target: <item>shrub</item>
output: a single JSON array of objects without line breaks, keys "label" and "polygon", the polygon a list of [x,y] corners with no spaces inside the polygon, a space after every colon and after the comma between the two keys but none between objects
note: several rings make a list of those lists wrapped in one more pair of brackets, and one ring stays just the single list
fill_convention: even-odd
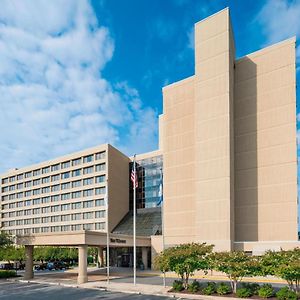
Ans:
[{"label": "shrub", "polygon": [[225,295],[230,293],[231,291],[230,287],[226,284],[222,282],[222,284],[221,282],[217,288],[217,291],[218,295]]},{"label": "shrub", "polygon": [[191,293],[195,293],[199,291],[200,289],[200,283],[198,281],[194,280],[191,284],[188,285],[188,291],[193,292]]},{"label": "shrub", "polygon": [[237,297],[242,298],[247,298],[252,296],[252,292],[250,288],[249,288],[241,287],[243,288],[238,288],[236,292]]},{"label": "shrub", "polygon": [[206,287],[204,288],[203,288],[202,292],[206,295],[211,295],[215,293],[216,291],[216,283],[214,282],[208,282]]},{"label": "shrub", "polygon": [[184,289],[183,282],[180,280],[176,280],[174,281],[172,286],[173,290],[178,291],[182,291]]},{"label": "shrub", "polygon": [[297,300],[297,294],[293,291],[292,291],[287,287],[283,287],[285,288],[281,288],[276,294],[277,299],[282,300]]},{"label": "shrub", "polygon": [[265,284],[263,285],[259,288],[258,293],[259,297],[265,298],[269,298],[273,296],[274,294],[274,290],[271,284]]},{"label": "shrub", "polygon": [[251,290],[251,294],[254,295],[258,295],[258,291],[260,287],[260,285],[256,283],[242,283],[242,287],[245,288],[249,289]]},{"label": "shrub", "polygon": [[0,278],[5,278],[16,277],[17,275],[15,271],[13,270],[0,270]]}]

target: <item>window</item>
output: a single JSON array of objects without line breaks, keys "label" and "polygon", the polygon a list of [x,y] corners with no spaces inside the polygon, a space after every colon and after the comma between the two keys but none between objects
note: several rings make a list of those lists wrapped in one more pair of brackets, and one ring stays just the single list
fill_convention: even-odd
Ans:
[{"label": "window", "polygon": [[15,221],[9,221],[9,226],[15,226]]},{"label": "window", "polygon": [[9,199],[7,194],[6,196],[2,196],[2,201],[5,201]]},{"label": "window", "polygon": [[31,200],[27,200],[25,201],[24,202],[24,206],[31,206]]},{"label": "window", "polygon": [[25,174],[25,178],[30,178],[32,176],[32,172],[30,171],[31,172],[26,172]]},{"label": "window", "polygon": [[42,194],[49,193],[50,191],[50,187],[46,187],[42,188]]},{"label": "window", "polygon": [[25,228],[24,230],[24,234],[30,234],[31,232],[31,228]]},{"label": "window", "polygon": [[[49,206],[47,207],[42,207],[41,209],[42,213],[49,213],[50,211],[50,207]],[[58,207],[59,209],[59,206]]]},{"label": "window", "polygon": [[105,212],[107,211],[104,210],[100,210],[102,211],[96,211],[95,214],[95,218],[105,218]]},{"label": "window", "polygon": [[25,182],[24,186],[25,184],[25,187],[31,187],[32,183],[31,181],[26,181],[28,182]]},{"label": "window", "polygon": [[70,231],[71,226],[69,225],[65,225],[61,226],[61,231]]},{"label": "window", "polygon": [[10,203],[9,206],[10,209],[15,208],[15,203]]},{"label": "window", "polygon": [[93,167],[87,167],[83,169],[83,174],[91,174],[93,171]]},{"label": "window", "polygon": [[40,224],[41,222],[41,218],[33,218],[35,219],[31,219],[33,220],[33,224]]},{"label": "window", "polygon": [[61,190],[60,189],[59,183],[58,185],[55,185],[51,186],[51,191],[53,192]]},{"label": "window", "polygon": [[80,209],[81,207],[81,202],[74,202],[76,203],[72,203],[72,209]]},{"label": "window", "polygon": [[103,175],[95,177],[95,183],[101,183],[105,182],[105,175]]},{"label": "window", "polygon": [[66,221],[70,221],[70,215],[63,215],[62,214],[61,219],[62,222]]},{"label": "window", "polygon": [[37,176],[40,175],[40,169],[35,170],[33,172],[33,176]]},{"label": "window", "polygon": [[37,227],[32,229],[33,231],[33,233],[40,233],[40,229],[41,228]]},{"label": "window", "polygon": [[51,176],[51,180],[52,182],[60,180],[59,179],[59,174]]},{"label": "window", "polygon": [[59,201],[59,195],[55,195],[51,196],[51,202],[54,202]]},{"label": "window", "polygon": [[32,223],[32,220],[30,219],[24,219],[24,225],[28,225]]},{"label": "window", "polygon": [[70,177],[70,172],[64,172],[66,173],[62,173],[61,176],[62,179],[66,179]]},{"label": "window", "polygon": [[106,170],[105,169],[105,163],[101,164],[99,164],[95,166],[95,171],[98,172]]},{"label": "window", "polygon": [[15,178],[17,177],[13,176],[9,178],[9,182],[13,182],[17,179]]},{"label": "window", "polygon": [[50,177],[49,176],[47,177],[42,178],[42,184],[49,183],[50,181]]},{"label": "window", "polygon": [[81,230],[81,225],[77,224],[78,225],[72,225],[72,231],[77,231]]},{"label": "window", "polygon": [[52,172],[55,171],[59,170],[59,164],[56,164],[51,166],[51,170]]},{"label": "window", "polygon": [[76,159],[72,160],[72,166],[76,166],[81,164],[81,158]]},{"label": "window", "polygon": [[15,212],[9,212],[9,216],[10,218],[15,217]]},{"label": "window", "polygon": [[96,160],[103,159],[105,158],[105,151],[97,153],[96,152],[95,158],[96,156]]},{"label": "window", "polygon": [[32,211],[31,209],[26,209],[28,210],[24,210],[24,215],[31,215]]},{"label": "window", "polygon": [[40,214],[40,210],[41,212],[40,208],[35,208],[34,210],[33,208],[33,213],[34,215],[39,214]]},{"label": "window", "polygon": [[42,233],[46,233],[49,232],[49,227],[41,227],[41,231]]},{"label": "window", "polygon": [[16,198],[19,199],[23,197],[23,192],[20,192],[16,194]]},{"label": "window", "polygon": [[79,187],[81,186],[81,180],[76,180],[78,181],[73,181],[72,184],[72,188]]},{"label": "window", "polygon": [[17,211],[16,214],[16,216],[23,216],[23,211],[21,210],[22,211]]},{"label": "window", "polygon": [[95,191],[96,196],[97,195],[101,194],[105,194],[106,190],[106,188],[104,187],[100,187],[102,188],[96,188]]},{"label": "window", "polygon": [[22,180],[23,178],[23,174],[19,174],[18,176],[17,174],[17,180]]},{"label": "window", "polygon": [[10,194],[9,196],[9,200],[15,199],[16,197],[16,195],[14,194]]},{"label": "window", "polygon": [[51,206],[51,212],[58,212],[60,210],[60,206],[58,205],[54,205],[56,206]]},{"label": "window", "polygon": [[93,224],[83,224],[83,230],[92,230],[93,228]]},{"label": "window", "polygon": [[2,180],[2,184],[7,184],[8,182],[8,178],[3,178]]},{"label": "window", "polygon": [[26,191],[25,193],[25,197],[30,197],[31,195],[31,191]]},{"label": "window", "polygon": [[81,214],[79,213],[75,213],[77,214],[72,214],[72,221],[77,220],[81,220]]},{"label": "window", "polygon": [[70,187],[70,182],[66,183],[61,184],[61,189],[63,190],[71,188]]},{"label": "window", "polygon": [[59,232],[60,230],[60,226],[51,226],[51,232]]},{"label": "window", "polygon": [[50,172],[50,167],[46,167],[42,168],[42,174],[45,174]]},{"label": "window", "polygon": [[9,191],[14,191],[15,189],[15,185],[11,185],[10,187],[9,185]]},{"label": "window", "polygon": [[37,195],[40,194],[40,189],[34,189],[33,191],[33,195]]},{"label": "window", "polygon": [[17,235],[23,235],[23,229],[17,229],[16,232]]},{"label": "window", "polygon": [[38,199],[33,199],[33,205],[37,205],[40,204],[40,198],[36,198]]},{"label": "window", "polygon": [[61,163],[61,168],[63,169],[71,167],[70,166],[70,161],[66,161],[66,162]]},{"label": "window", "polygon": [[70,199],[70,193],[66,193],[61,195],[61,200],[66,200]]},{"label": "window", "polygon": [[86,186],[84,185],[89,185],[93,184],[93,178],[85,178],[87,179],[83,179],[83,185]]},{"label": "window", "polygon": [[18,185],[17,183],[17,189],[22,189],[23,187],[23,183],[19,183]]},{"label": "window", "polygon": [[8,187],[4,187],[3,189],[2,187],[2,191],[3,193],[8,192]]},{"label": "window", "polygon": [[72,171],[72,176],[74,177],[82,175],[81,174],[81,169],[77,169],[77,170]]},{"label": "window", "polygon": [[44,197],[41,199],[43,204],[51,202],[50,201],[50,197],[48,196],[49,197]]},{"label": "window", "polygon": [[60,216],[52,216],[51,218],[51,222],[60,222]]},{"label": "window", "polygon": [[42,219],[42,223],[49,223],[50,221],[50,217],[43,217]]},{"label": "window", "polygon": [[81,196],[81,191],[77,191],[79,192],[74,192],[73,191],[72,196],[73,200],[75,198],[80,198]]},{"label": "window", "polygon": [[83,208],[89,208],[93,207],[93,201],[91,200],[92,201],[87,201],[83,202]]},{"label": "window", "polygon": [[93,161],[93,155],[89,155],[84,157],[83,156],[83,161],[84,163],[88,163]]},{"label": "window", "polygon": [[16,205],[17,208],[23,207],[23,201],[19,201],[21,202],[17,202]]},{"label": "window", "polygon": [[93,194],[93,189],[87,189],[89,190],[84,190],[83,193],[83,197],[86,197],[94,195]]},{"label": "window", "polygon": [[19,226],[23,225],[23,220],[16,220],[16,225]]},{"label": "window", "polygon": [[91,212],[85,212],[87,213],[83,213],[83,219],[92,219],[93,217],[93,213]]},{"label": "window", "polygon": [[65,204],[61,205],[61,211],[71,210],[70,209],[70,204]]},{"label": "window", "polygon": [[35,179],[37,180],[33,180],[33,186],[39,185],[40,183],[40,179]]}]

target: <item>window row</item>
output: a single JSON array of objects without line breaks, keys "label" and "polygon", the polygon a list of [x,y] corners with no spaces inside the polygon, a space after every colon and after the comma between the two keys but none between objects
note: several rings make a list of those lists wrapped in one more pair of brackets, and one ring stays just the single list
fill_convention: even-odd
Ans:
[{"label": "window row", "polygon": [[60,215],[48,217],[43,217],[24,219],[7,221],[3,221],[2,223],[2,227],[9,227],[26,225],[37,224],[45,223],[64,222],[69,221],[93,219],[96,218],[96,219],[101,218],[105,218],[106,214],[106,210],[100,210],[100,211],[71,214],[65,215]]},{"label": "window row", "polygon": [[[60,209],[56,208],[61,206],[61,210],[73,209],[86,208],[97,206],[104,206],[105,204],[105,200],[103,199],[98,199],[94,200],[89,200],[81,202],[81,201],[76,202],[72,203],[52,206],[48,206],[39,208],[27,209],[16,211],[4,213],[2,213],[2,218],[6,218],[10,217],[26,215],[44,213],[59,211],[60,211]],[[16,206],[12,205],[13,203],[2,205],[2,210],[11,209],[16,207],[19,208],[25,206],[36,205],[41,203],[42,202],[35,202],[35,200],[37,200],[41,201],[40,197],[39,199],[35,199],[30,203],[24,203],[28,201],[20,202],[18,202]],[[49,199],[44,199],[42,203],[49,203]],[[22,203],[22,205],[19,204]],[[30,201],[32,200],[27,200]]]},{"label": "window row", "polygon": [[105,151],[103,151],[95,154],[93,154],[82,157],[76,159],[70,160],[60,163],[55,164],[51,166],[43,167],[45,168],[38,169],[13,176],[7,177],[2,179],[2,184],[6,184],[10,182],[14,182],[19,180],[23,180],[25,178],[29,178],[33,176],[38,176],[42,174],[46,174],[50,172],[51,171],[53,172],[61,169],[65,169],[70,167],[79,165],[82,163],[88,163],[97,160],[103,159],[107,156],[106,155]]},{"label": "window row", "polygon": [[[60,190],[60,187],[55,185],[56,186],[49,187],[41,188],[26,192],[21,192],[19,193],[2,196],[2,201],[4,201],[16,199],[20,199],[24,197],[29,197],[38,195],[43,194],[47,194],[51,192],[55,192]],[[82,191],[78,191],[69,193],[62,193],[61,196],[61,200],[64,200],[73,198],[86,197],[96,195],[105,194],[106,190],[106,187],[98,187],[100,188],[91,189],[87,189]],[[68,188],[64,187],[66,188],[62,188],[62,190]],[[42,198],[46,198],[48,197],[44,197]]]},{"label": "window row", "polygon": [[40,227],[32,228],[28,228],[12,230],[5,230],[5,232],[11,235],[25,235],[38,233],[59,232],[70,231],[91,230],[104,230],[105,228],[105,222],[98,222],[96,223],[80,224],[72,225],[54,226]]}]

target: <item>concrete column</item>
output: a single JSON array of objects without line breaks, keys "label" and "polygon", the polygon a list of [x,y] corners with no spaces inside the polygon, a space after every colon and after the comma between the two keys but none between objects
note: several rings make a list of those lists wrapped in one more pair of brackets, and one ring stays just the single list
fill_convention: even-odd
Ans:
[{"label": "concrete column", "polygon": [[146,270],[148,267],[148,248],[144,247],[142,249],[142,261]]},{"label": "concrete column", "polygon": [[104,267],[104,258],[103,251],[103,247],[98,247],[98,267]]},{"label": "concrete column", "polygon": [[25,269],[24,278],[25,280],[29,280],[33,278],[34,277],[33,270],[33,248],[35,248],[31,245],[26,245],[25,248]]},{"label": "concrete column", "polygon": [[88,281],[87,272],[87,248],[89,248],[85,245],[78,247],[78,277],[77,281],[79,285]]}]

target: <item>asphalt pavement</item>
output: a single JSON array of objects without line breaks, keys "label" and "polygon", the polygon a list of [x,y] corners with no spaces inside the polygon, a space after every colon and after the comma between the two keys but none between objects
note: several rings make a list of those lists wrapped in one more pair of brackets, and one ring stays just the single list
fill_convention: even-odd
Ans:
[{"label": "asphalt pavement", "polygon": [[143,295],[133,294],[129,294],[117,292],[110,292],[98,289],[92,289],[68,287],[55,285],[42,284],[34,283],[30,283],[12,282],[4,280],[0,280],[0,299],[3,300],[15,300],[13,299],[22,300],[42,299],[45,300],[65,300],[67,299],[78,300],[108,299],[107,300],[113,299],[132,300],[130,299],[143,300],[154,300],[167,299],[167,297],[161,296]]}]

